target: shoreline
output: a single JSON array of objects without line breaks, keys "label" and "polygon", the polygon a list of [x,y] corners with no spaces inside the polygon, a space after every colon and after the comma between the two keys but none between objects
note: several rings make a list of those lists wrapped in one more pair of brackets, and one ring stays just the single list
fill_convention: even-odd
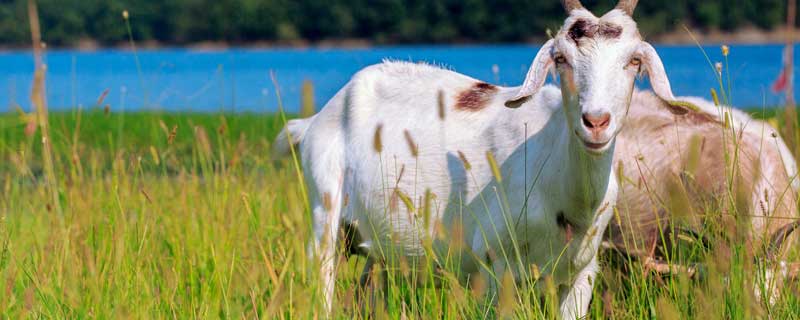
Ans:
[{"label": "shoreline", "polygon": [[[317,41],[300,40],[288,41],[265,41],[243,42],[207,41],[183,44],[171,43],[163,43],[151,40],[136,42],[137,50],[185,49],[192,51],[222,51],[233,48],[252,49],[364,49],[383,47],[424,46],[516,45],[534,45],[543,43],[547,38],[535,38],[519,42],[493,42],[459,41],[440,43],[380,43],[364,39],[332,39]],[[732,45],[778,45],[785,44],[789,30],[785,28],[778,28],[771,30],[764,30],[752,27],[745,27],[733,32],[727,32],[716,30],[691,29],[658,34],[653,36],[643,36],[654,45],[678,46],[683,45],[719,45],[723,44]],[[84,39],[71,46],[58,46],[48,47],[52,51],[69,51],[90,52],[110,50],[131,51],[128,41],[108,46],[104,46],[91,39]],[[30,46],[0,45],[0,53],[30,51]],[[800,42],[800,27],[793,34],[794,42]]]}]

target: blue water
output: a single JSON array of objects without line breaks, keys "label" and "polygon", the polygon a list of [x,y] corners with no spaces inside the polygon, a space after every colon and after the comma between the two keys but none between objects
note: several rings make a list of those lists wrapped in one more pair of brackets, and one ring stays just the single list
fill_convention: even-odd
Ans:
[{"label": "blue water", "polygon": [[[277,110],[277,93],[269,74],[274,73],[280,88],[280,95],[287,110],[296,111],[299,105],[302,82],[307,79],[314,83],[316,104],[321,106],[339,90],[357,70],[385,59],[397,59],[435,63],[485,81],[506,85],[519,85],[539,47],[526,45],[507,45],[503,46],[408,46],[361,49],[232,49],[217,51],[196,51],[184,49],[141,50],[138,55],[141,67],[141,76],[132,51],[107,50],[92,52],[66,51],[52,51],[46,54],[48,101],[51,109],[71,109],[77,106],[94,107],[100,94],[108,89],[109,93],[104,103],[116,111],[150,109],[177,111],[256,111],[271,112]],[[734,105],[745,107],[780,105],[783,97],[770,91],[770,85],[780,72],[783,47],[778,45],[732,46],[729,61]],[[700,49],[695,46],[657,46],[676,94],[708,97],[710,88],[718,86],[714,72]],[[29,98],[33,71],[33,60],[29,52],[0,52],[0,111],[13,110],[17,104],[25,110],[30,110]],[[706,50],[713,62],[723,59],[719,47],[709,45]]]}]

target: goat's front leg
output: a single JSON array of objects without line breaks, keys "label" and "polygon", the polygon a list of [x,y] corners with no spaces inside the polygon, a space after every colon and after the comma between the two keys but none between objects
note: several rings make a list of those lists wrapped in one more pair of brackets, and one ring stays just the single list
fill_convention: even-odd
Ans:
[{"label": "goat's front leg", "polygon": [[565,320],[582,319],[586,318],[593,291],[593,287],[598,269],[597,255],[579,273],[571,286],[561,293],[560,302],[560,310],[561,318]]},{"label": "goat's front leg", "polygon": [[487,285],[486,290],[484,293],[485,302],[491,305],[495,305],[498,301],[504,275],[507,265],[505,259],[497,256],[494,250],[490,249],[499,247],[499,241],[500,235],[490,236],[487,237],[482,230],[474,230],[472,249],[476,257],[485,259],[485,266],[480,266],[479,275]]},{"label": "goat's front leg", "polygon": [[499,300],[499,294],[504,288],[502,287],[503,278],[507,269],[504,261],[494,261],[489,264],[492,270],[481,268],[480,276],[485,280],[488,285],[487,286],[484,297],[487,304],[494,305],[496,306]]}]

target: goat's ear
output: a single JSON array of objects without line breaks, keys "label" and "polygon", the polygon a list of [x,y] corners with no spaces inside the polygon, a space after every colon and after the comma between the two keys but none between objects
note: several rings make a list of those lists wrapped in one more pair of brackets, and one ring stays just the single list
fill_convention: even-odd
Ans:
[{"label": "goat's ear", "polygon": [[641,42],[640,51],[642,55],[645,71],[648,74],[651,86],[656,94],[668,107],[673,114],[682,115],[692,111],[698,111],[700,108],[689,102],[676,100],[671,90],[671,87],[662,62],[655,49],[648,42]]},{"label": "goat's ear", "polygon": [[517,108],[519,107],[539,91],[546,81],[548,73],[554,62],[552,56],[552,51],[554,44],[554,40],[551,39],[540,49],[530,67],[523,84],[520,88],[516,95],[505,103],[506,107],[511,108]]}]

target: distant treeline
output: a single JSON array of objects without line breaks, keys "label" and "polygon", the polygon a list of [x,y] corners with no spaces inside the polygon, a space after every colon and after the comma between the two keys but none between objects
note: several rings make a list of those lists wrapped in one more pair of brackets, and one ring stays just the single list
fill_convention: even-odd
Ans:
[{"label": "distant treeline", "polygon": [[[445,42],[515,42],[544,37],[547,29],[556,30],[565,16],[558,0],[170,0],[38,0],[44,41],[57,46],[73,46],[86,39],[105,45],[115,45],[127,40],[127,30],[122,17],[123,10],[129,10],[134,38],[138,41],[155,41],[166,44],[183,44],[207,41],[245,43],[261,41],[282,42],[362,39],[378,43]],[[636,16],[645,35],[655,35],[676,30],[683,24],[704,29],[733,30],[747,25],[769,30],[784,23],[786,0],[647,0],[640,3]],[[26,0],[0,0],[0,45],[20,46],[29,42]],[[604,12],[615,5],[615,0],[588,0],[583,3],[596,12]]]}]

